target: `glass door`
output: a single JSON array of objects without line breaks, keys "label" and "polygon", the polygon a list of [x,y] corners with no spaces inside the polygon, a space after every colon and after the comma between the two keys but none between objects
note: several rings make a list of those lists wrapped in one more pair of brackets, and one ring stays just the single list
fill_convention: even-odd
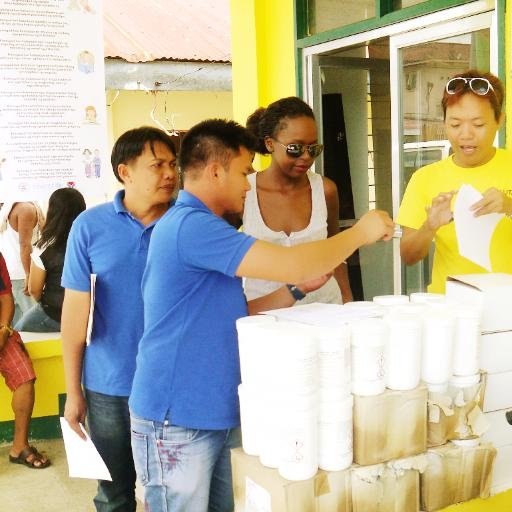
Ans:
[{"label": "glass door", "polygon": [[[313,81],[315,85],[313,104],[325,149],[314,170],[332,179],[337,184],[340,206],[340,229],[352,226],[366,211],[377,208],[392,212],[391,166],[390,91],[389,75],[389,38],[385,37],[366,43],[315,57]],[[347,261],[351,287],[356,300],[370,299],[376,295],[393,293],[393,276],[391,271],[393,259],[391,243],[379,242],[371,246],[363,247]]]},{"label": "glass door", "polygon": [[[391,36],[390,43],[391,97],[393,192],[393,210],[396,217],[403,193],[412,174],[417,168],[449,156],[450,146],[445,136],[441,101],[446,80],[456,73],[473,68],[497,73],[497,62],[491,57],[498,54],[494,44],[495,16],[493,11],[445,23],[408,33]],[[430,281],[430,274],[432,262],[432,250],[426,259],[412,266],[402,265],[399,252],[399,240],[396,239],[394,255],[394,293],[409,293],[425,290]]]},{"label": "glass door", "polygon": [[[403,193],[411,175],[417,168],[448,156],[450,147],[443,130],[443,116],[440,104],[446,79],[459,71],[474,67],[497,73],[497,23],[493,2],[473,2],[463,5],[303,49],[303,73],[304,97],[315,110],[321,140],[325,143],[324,153],[316,162],[315,170],[333,179],[338,186],[341,229],[353,225],[362,214],[372,208],[384,209],[396,218]],[[400,257],[400,231],[398,227],[392,243],[381,242],[361,249],[348,261],[351,286],[357,299],[370,299],[375,295],[408,293],[425,290],[430,280],[431,257],[416,266],[404,267]]]}]

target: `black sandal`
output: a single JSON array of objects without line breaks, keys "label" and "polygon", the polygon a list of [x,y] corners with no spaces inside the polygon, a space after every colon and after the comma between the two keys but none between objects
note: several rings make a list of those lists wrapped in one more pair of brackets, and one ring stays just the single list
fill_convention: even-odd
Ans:
[{"label": "black sandal", "polygon": [[[9,461],[12,463],[24,465],[32,469],[42,469],[46,468],[52,464],[48,458],[44,463],[43,461],[44,457],[35,447],[29,446],[20,452],[18,456],[16,457],[9,455]],[[28,460],[31,455],[33,455],[32,460]]]}]

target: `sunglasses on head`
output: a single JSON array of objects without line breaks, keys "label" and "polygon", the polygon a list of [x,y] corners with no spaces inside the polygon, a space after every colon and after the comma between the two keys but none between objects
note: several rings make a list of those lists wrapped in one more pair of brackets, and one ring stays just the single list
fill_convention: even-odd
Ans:
[{"label": "sunglasses on head", "polygon": [[490,82],[485,78],[480,77],[468,78],[460,77],[456,77],[449,80],[446,85],[446,92],[451,95],[459,93],[463,90],[468,87],[474,93],[480,96],[484,96],[490,91],[495,92]]},{"label": "sunglasses on head", "polygon": [[296,158],[300,157],[307,151],[311,158],[316,158],[322,153],[324,146],[318,143],[308,145],[299,143],[291,143],[286,145],[278,141],[275,141],[280,145],[285,148],[286,153],[289,157]]}]

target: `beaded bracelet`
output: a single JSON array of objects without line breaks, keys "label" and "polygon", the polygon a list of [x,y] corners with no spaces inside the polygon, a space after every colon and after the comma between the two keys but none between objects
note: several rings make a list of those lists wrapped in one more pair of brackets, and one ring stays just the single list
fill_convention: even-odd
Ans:
[{"label": "beaded bracelet", "polygon": [[4,329],[7,330],[7,331],[10,337],[12,335],[14,331],[10,325],[6,324],[0,324],[0,330]]}]

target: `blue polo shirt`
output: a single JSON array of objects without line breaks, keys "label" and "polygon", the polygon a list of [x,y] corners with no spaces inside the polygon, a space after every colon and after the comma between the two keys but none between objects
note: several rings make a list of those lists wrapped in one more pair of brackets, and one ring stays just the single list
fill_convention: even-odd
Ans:
[{"label": "blue polo shirt", "polygon": [[169,419],[172,424],[197,429],[226,429],[240,425],[237,387],[240,382],[240,373],[235,320],[247,314],[247,306],[240,278],[235,276],[236,269],[256,239],[238,231],[212,212],[196,197],[185,191],[180,191],[175,206],[163,216],[153,231],[143,283],[145,330],[140,343],[132,392],[129,403],[132,412],[142,418],[157,421]]},{"label": "blue polo shirt", "polygon": [[141,289],[142,277],[146,262],[150,237],[155,223],[145,226],[123,206],[124,191],[119,191],[112,202],[103,204],[82,212],[74,222],[68,239],[62,281],[62,287],[80,291],[90,291],[90,273],[97,274],[95,292],[94,320],[91,342],[85,349],[83,372],[83,386],[89,390],[113,396],[128,396],[131,390],[138,344],[143,332],[143,309]]}]

